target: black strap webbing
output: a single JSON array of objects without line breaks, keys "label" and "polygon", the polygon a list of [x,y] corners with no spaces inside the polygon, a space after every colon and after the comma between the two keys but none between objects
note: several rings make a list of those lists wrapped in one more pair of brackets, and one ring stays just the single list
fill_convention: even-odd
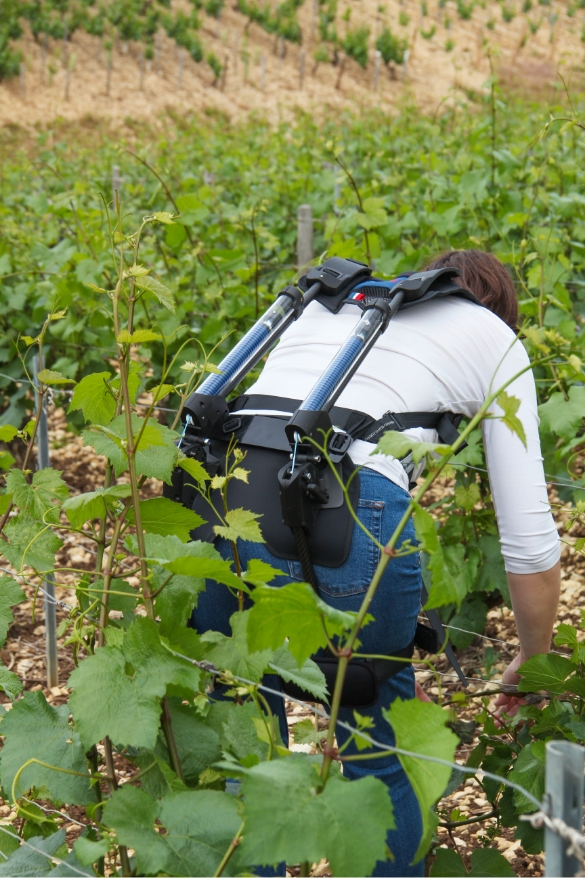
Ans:
[{"label": "black strap webbing", "polygon": [[[383,433],[392,430],[402,431],[414,428],[436,429],[442,443],[450,445],[458,438],[457,426],[463,416],[449,412],[427,412],[385,413],[378,421],[363,412],[334,406],[329,414],[334,425],[350,434],[353,438],[375,443]],[[230,411],[261,410],[283,411],[292,414],[298,409],[302,401],[270,395],[252,394],[239,396],[230,403]],[[465,443],[459,450],[465,447]]]}]

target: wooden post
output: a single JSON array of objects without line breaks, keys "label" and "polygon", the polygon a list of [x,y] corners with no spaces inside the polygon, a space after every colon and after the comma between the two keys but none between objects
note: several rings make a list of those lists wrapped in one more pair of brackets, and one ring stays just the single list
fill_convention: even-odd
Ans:
[{"label": "wooden post", "polygon": [[310,205],[306,204],[299,206],[297,213],[297,266],[299,269],[310,263],[313,259],[313,224],[312,209]]},{"label": "wooden post", "polygon": [[70,97],[70,90],[71,70],[71,66],[72,65],[68,64],[66,69],[65,84],[65,100],[68,101]]},{"label": "wooden post", "polygon": [[112,60],[112,51],[110,47],[107,51],[106,72],[106,94],[109,98],[110,94],[111,84]]},{"label": "wooden post", "polygon": [[299,90],[303,89],[305,70],[305,51],[303,48],[300,53],[299,64]]},{"label": "wooden post", "polygon": [[65,67],[67,66],[68,58],[68,46],[67,42],[68,38],[68,31],[66,25],[65,28],[62,43],[62,66]]},{"label": "wooden post", "polygon": [[179,48],[178,55],[178,90],[182,89],[183,78],[184,56],[184,52],[183,48]]},{"label": "wooden post", "polygon": [[377,49],[375,53],[374,68],[374,89],[377,93],[379,86],[379,80],[381,60],[381,51]]},{"label": "wooden post", "polygon": [[159,30],[156,35],[155,44],[155,65],[156,73],[159,77],[161,73],[161,59],[162,49],[161,45],[162,39],[162,34]]},{"label": "wooden post", "polygon": [[43,33],[41,48],[41,85],[45,86],[46,74],[46,59],[47,41],[47,37],[46,33]]},{"label": "wooden post", "polygon": [[239,43],[240,33],[239,29],[235,29],[234,33],[233,48],[233,59],[234,75],[236,75],[238,71],[238,63]]},{"label": "wooden post", "polygon": [[21,100],[25,99],[25,66],[24,61],[20,61],[19,78],[20,96]]},{"label": "wooden post", "polygon": [[261,61],[261,67],[260,86],[260,90],[263,91],[265,90],[266,68],[266,56],[262,54]]}]

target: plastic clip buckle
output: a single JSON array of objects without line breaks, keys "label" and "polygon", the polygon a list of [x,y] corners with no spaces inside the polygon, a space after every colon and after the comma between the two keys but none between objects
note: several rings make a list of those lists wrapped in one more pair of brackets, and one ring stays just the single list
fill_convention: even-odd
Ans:
[{"label": "plastic clip buckle", "polygon": [[329,438],[328,453],[330,458],[333,463],[337,463],[341,461],[347,452],[352,442],[352,438],[346,431],[334,431]]}]

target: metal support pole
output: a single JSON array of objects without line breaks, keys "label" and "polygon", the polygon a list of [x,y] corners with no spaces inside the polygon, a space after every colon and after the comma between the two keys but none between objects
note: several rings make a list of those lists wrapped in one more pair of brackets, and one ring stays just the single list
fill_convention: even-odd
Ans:
[{"label": "metal support pole", "polygon": [[313,224],[312,209],[310,205],[306,204],[299,206],[297,214],[297,266],[300,268],[310,263],[313,259]]},{"label": "metal support pole", "polygon": [[[549,806],[549,817],[560,818],[569,826],[583,833],[583,811],[585,748],[565,740],[557,740],[546,743],[546,795]],[[581,872],[582,864],[578,858],[567,854],[568,843],[546,826],[545,831],[545,878],[559,878],[559,876],[573,876]]]},{"label": "metal support pole", "polygon": [[[49,688],[58,687],[58,660],[56,627],[55,579],[53,573],[47,573],[44,580],[44,603],[47,673],[47,684]],[[46,404],[44,401],[39,422],[37,438],[37,470],[50,467],[48,432],[48,421]],[[39,358],[37,354],[33,360],[33,377],[35,388],[35,398],[37,406],[39,402],[38,387]]]}]

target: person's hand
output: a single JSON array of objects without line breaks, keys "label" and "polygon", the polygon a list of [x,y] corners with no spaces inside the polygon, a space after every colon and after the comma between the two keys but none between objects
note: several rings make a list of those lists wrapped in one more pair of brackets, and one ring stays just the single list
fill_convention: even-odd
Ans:
[{"label": "person's hand", "polygon": [[415,697],[419,700],[423,702],[430,702],[431,699],[426,693],[418,681],[415,681]]},{"label": "person's hand", "polygon": [[[517,695],[504,693],[500,693],[495,702],[495,706],[496,710],[494,716],[496,720],[504,713],[510,717],[515,716],[519,707],[525,703],[524,699]],[[502,676],[502,684],[511,685],[517,686],[521,678],[517,670],[527,659],[521,651],[511,662],[505,670]]]}]

